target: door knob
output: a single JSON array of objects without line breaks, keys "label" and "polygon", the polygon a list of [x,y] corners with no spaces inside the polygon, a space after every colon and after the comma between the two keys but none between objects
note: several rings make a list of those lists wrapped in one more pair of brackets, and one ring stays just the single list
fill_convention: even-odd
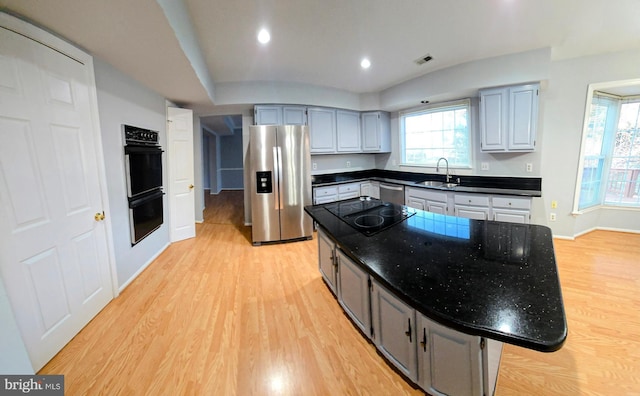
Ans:
[{"label": "door knob", "polygon": [[95,222],[96,221],[101,221],[105,219],[105,215],[104,212],[100,213],[99,212],[94,215]]},{"label": "door knob", "polygon": [[191,189],[195,188],[194,187],[193,183],[192,185],[191,183],[188,188]]}]

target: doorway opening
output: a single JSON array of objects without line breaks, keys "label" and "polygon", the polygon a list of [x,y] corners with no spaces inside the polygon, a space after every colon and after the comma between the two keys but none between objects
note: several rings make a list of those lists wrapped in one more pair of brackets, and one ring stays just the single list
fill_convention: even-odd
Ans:
[{"label": "doorway opening", "polygon": [[220,115],[201,117],[202,135],[202,154],[204,201],[205,208],[203,213],[204,223],[227,224],[244,227],[244,176],[242,126],[242,115],[238,114],[231,115]]}]

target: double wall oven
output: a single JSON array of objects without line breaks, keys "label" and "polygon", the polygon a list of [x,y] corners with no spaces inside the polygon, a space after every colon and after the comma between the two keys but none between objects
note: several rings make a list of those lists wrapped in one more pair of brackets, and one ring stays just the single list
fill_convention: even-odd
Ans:
[{"label": "double wall oven", "polygon": [[163,222],[163,208],[162,155],[163,151],[159,144],[158,132],[123,124],[123,129],[125,144],[124,150],[130,222],[131,238],[132,247],[161,226]]}]

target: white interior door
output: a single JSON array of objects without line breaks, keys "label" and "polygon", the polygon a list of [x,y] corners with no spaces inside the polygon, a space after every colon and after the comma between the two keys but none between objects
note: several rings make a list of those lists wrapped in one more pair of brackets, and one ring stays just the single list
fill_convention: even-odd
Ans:
[{"label": "white interior door", "polygon": [[195,204],[194,181],[193,114],[191,110],[179,108],[168,107],[168,151],[170,210],[170,240],[174,242],[195,237]]},{"label": "white interior door", "polygon": [[39,370],[113,298],[112,278],[105,224],[95,213],[103,213],[101,184],[104,180],[96,158],[101,158],[95,119],[95,85],[93,79],[92,64],[86,65],[34,40],[1,27],[7,20],[0,20],[0,268],[10,302],[34,369]]}]

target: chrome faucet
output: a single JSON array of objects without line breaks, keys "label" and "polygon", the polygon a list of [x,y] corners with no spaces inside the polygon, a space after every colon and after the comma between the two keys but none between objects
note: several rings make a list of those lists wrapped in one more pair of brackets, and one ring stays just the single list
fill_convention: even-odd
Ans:
[{"label": "chrome faucet", "polygon": [[436,172],[439,172],[439,165],[441,160],[444,160],[446,164],[446,183],[449,183],[450,181],[451,175],[450,177],[449,170],[448,161],[446,158],[442,157],[438,160],[436,167]]}]

